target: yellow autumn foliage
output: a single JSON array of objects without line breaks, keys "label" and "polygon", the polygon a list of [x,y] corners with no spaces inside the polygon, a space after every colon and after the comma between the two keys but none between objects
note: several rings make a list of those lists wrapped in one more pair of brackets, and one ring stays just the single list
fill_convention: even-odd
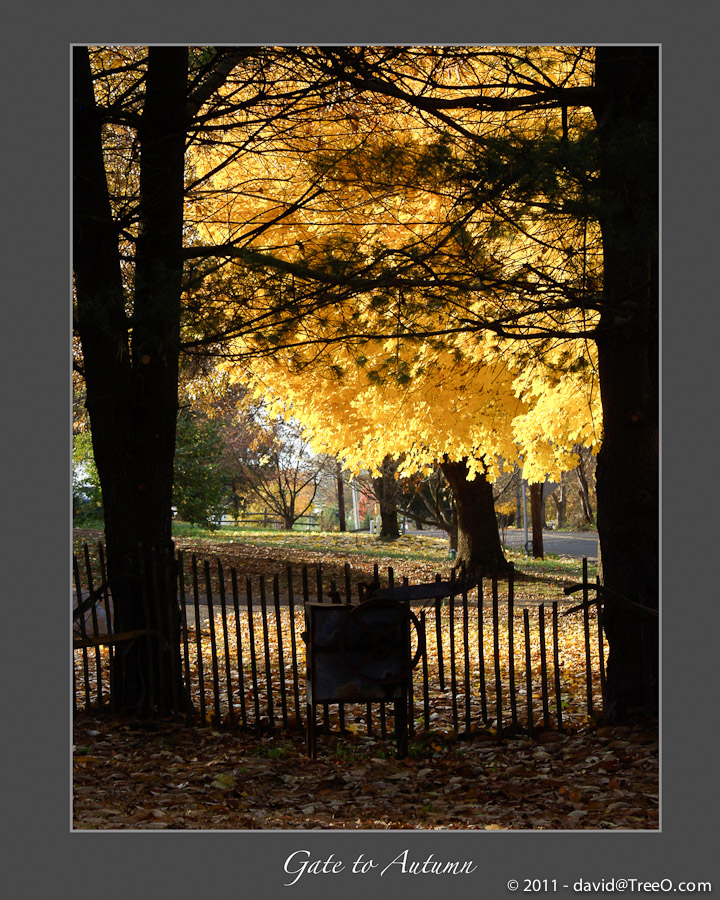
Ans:
[{"label": "yellow autumn foliage", "polygon": [[[500,199],[491,212],[480,208],[458,217],[458,190],[424,173],[433,167],[436,149],[448,135],[432,118],[394,97],[347,93],[320,103],[308,88],[312,73],[286,63],[279,53],[266,72],[271,89],[261,96],[248,74],[229,78],[214,97],[213,132],[194,134],[186,156],[186,244],[248,250],[308,272],[346,265],[355,274],[382,257],[403,262],[431,247],[433,269],[441,278],[474,279],[478,289],[410,290],[407,297],[389,288],[378,303],[378,293],[358,291],[334,303],[309,307],[271,352],[253,356],[251,368],[227,365],[229,376],[246,382],[277,412],[300,421],[315,450],[340,456],[351,469],[377,466],[387,454],[401,460],[401,471],[425,470],[445,454],[451,459],[469,458],[470,471],[487,466],[490,479],[518,461],[531,481],[572,465],[575,444],[597,447],[601,424],[592,345],[569,339],[534,356],[526,348],[481,330],[479,322],[517,312],[527,330],[551,328],[586,330],[591,323],[572,312],[553,318],[541,311],[548,283],[597,277],[601,265],[598,226],[565,214],[543,215],[532,205]],[[399,91],[424,90],[450,100],[469,96],[477,84],[494,97],[515,100],[543,85],[569,87],[589,84],[592,57],[569,48],[519,48],[509,68],[510,47],[500,53],[411,48],[395,75]],[[230,346],[235,356],[254,353],[277,296],[262,272],[228,258],[225,287],[194,287],[194,298],[218,331],[242,309],[257,322]],[[583,128],[590,111],[553,109],[489,111],[470,105],[453,110],[456,143],[441,158],[459,161],[473,150],[461,131],[492,137],[520,135],[538,140]],[[112,73],[96,81],[100,103],[141,91],[144,48],[104,47],[93,51],[94,66]],[[135,191],[131,128],[115,125],[106,131],[106,153],[127,163],[108,166],[118,198]]]},{"label": "yellow autumn foliage", "polygon": [[[353,348],[339,344],[321,354],[295,349],[291,356],[278,353],[254,361],[250,377],[255,397],[262,398],[275,413],[299,420],[315,451],[339,456],[350,470],[379,467],[385,455],[400,459],[400,473],[428,470],[445,454],[452,460],[468,457],[470,474],[486,469],[490,480],[519,463],[529,481],[553,477],[576,464],[573,448],[580,443],[595,449],[599,442],[601,418],[599,396],[592,373],[593,351],[578,340],[562,347],[565,358],[572,349],[578,357],[589,356],[589,365],[575,373],[559,372],[545,361],[537,361],[531,371],[525,361],[514,360],[511,351],[489,337],[463,338],[437,349],[424,342],[413,348],[387,341],[364,345],[361,361]],[[465,353],[458,358],[458,343]]]},{"label": "yellow autumn foliage", "polygon": [[[296,133],[291,153],[285,147],[246,166],[242,178],[248,184],[257,163],[262,170],[256,177],[273,186],[270,195],[288,205],[292,191],[312,190],[314,177],[302,155],[315,148],[334,160],[320,196],[285,216],[273,234],[273,253],[290,262],[317,266],[330,239],[336,256],[358,264],[376,254],[422,247],[431,241],[438,248],[432,263],[444,273],[482,268],[492,284],[486,291],[448,292],[441,303],[424,301],[421,289],[410,293],[406,310],[402,294],[389,289],[380,305],[369,292],[312,311],[283,333],[281,343],[263,356],[254,356],[250,371],[229,367],[236,377],[245,378],[276,413],[299,420],[316,451],[338,455],[349,469],[376,468],[388,454],[400,461],[400,473],[429,469],[439,458],[468,459],[470,473],[486,470],[491,480],[518,462],[530,480],[541,480],[575,465],[574,446],[598,447],[601,423],[592,344],[568,339],[534,357],[526,349],[471,327],[501,309],[508,315],[518,310],[528,331],[556,328],[587,330],[593,318],[567,312],[560,320],[527,310],[542,304],[547,281],[598,276],[600,255],[598,227],[591,222],[575,223],[570,215],[540,216],[533,209],[514,211],[515,231],[510,235],[482,214],[465,218],[461,232],[453,227],[453,191],[413,182],[414,166],[437,136],[422,115],[387,99],[380,110],[359,103],[362,114],[349,130],[346,118],[321,117]],[[490,113],[467,109],[456,117],[460,124],[508,133],[520,126],[525,135],[558,132],[562,126],[560,110],[523,113],[521,126],[514,121],[519,113]],[[542,54],[548,81],[587,77],[587,71],[572,74],[568,56],[551,48]],[[486,81],[490,57],[458,63],[456,92],[463,93],[462,79]],[[247,207],[223,220],[205,223],[208,238],[235,234],[230,221],[249,221]],[[404,190],[380,190],[370,162],[381,159]],[[252,336],[237,340],[232,350],[240,358],[258,349]],[[254,222],[272,213],[271,207],[253,201]],[[503,287],[514,279],[525,282],[526,292]],[[397,148],[390,164],[383,153],[390,140]],[[576,111],[570,127],[580,127],[583,113]],[[419,54],[416,61],[419,72],[428,64]],[[452,96],[452,81],[445,81],[446,96]]]}]

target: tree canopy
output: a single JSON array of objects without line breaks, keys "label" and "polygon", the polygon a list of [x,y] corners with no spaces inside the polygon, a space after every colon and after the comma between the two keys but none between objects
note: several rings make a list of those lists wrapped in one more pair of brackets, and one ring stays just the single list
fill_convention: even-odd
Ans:
[{"label": "tree canopy", "polygon": [[[592,92],[592,52],[586,48],[528,48],[498,52],[468,48],[351,49],[301,50],[297,73],[337,81],[334,102],[310,123],[277,138],[274,173],[265,163],[266,193],[282,196],[290,165],[295,183],[320,190],[311,203],[292,209],[273,232],[273,249],[241,249],[221,214],[204,227],[233,262],[208,280],[208,300],[224,330],[222,354],[251,362],[248,374],[261,394],[275,398],[279,408],[303,421],[317,446],[343,457],[350,466],[379,465],[386,455],[402,456],[404,468],[425,468],[444,453],[470,460],[471,475],[480,457],[491,476],[521,459],[530,477],[539,480],[571,465],[577,443],[598,446],[601,420],[595,354],[587,339],[597,323],[601,266],[598,221],[592,213],[595,157],[589,153],[592,116],[584,106]],[[233,181],[234,164],[222,169],[222,179]],[[217,338],[211,331],[191,347]]]},{"label": "tree canopy", "polygon": [[[597,441],[599,386],[603,441],[598,463],[598,521],[608,595],[657,607],[657,49],[652,47],[393,47],[81,48],[74,49],[74,261],[78,334],[96,464],[104,494],[109,567],[119,617],[129,629],[143,623],[134,561],[138,543],[169,548],[179,353],[215,352],[222,347],[291,393],[298,410],[305,405],[311,427],[319,399],[342,395],[338,421],[350,410],[352,425],[325,438],[353,453],[353,427],[369,447],[386,450],[401,408],[412,411],[414,441],[404,458],[421,466],[447,442],[451,452],[491,467],[522,457],[538,473],[567,460],[572,441]],[[656,695],[656,632],[634,621],[621,604],[608,609],[609,681],[619,713],[652,706]],[[312,372],[319,396],[314,399],[297,379]],[[141,693],[139,668],[128,695]]]}]

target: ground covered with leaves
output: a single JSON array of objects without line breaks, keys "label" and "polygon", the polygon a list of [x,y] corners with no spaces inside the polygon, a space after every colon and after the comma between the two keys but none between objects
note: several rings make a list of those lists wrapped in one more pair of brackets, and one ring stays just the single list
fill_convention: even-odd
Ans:
[{"label": "ground covered with leaves", "polygon": [[[560,617],[560,671],[563,681],[563,732],[544,730],[496,739],[492,713],[485,726],[477,717],[477,684],[472,684],[473,726],[466,734],[453,725],[452,693],[438,685],[437,661],[440,653],[431,628],[428,647],[431,709],[428,732],[421,717],[406,760],[395,759],[393,742],[370,734],[348,714],[342,734],[334,717],[331,733],[318,735],[318,759],[307,760],[304,734],[299,730],[273,730],[263,709],[259,728],[240,730],[208,708],[205,728],[167,720],[133,721],[94,711],[78,712],[74,728],[74,828],[79,829],[639,829],[658,828],[658,744],[655,724],[617,727],[598,726],[585,700],[585,646],[581,617]],[[349,568],[353,591],[377,561],[381,574],[393,565],[396,580],[406,576],[412,583],[433,581],[436,571],[448,575],[447,544],[439,539],[407,536],[386,546],[372,536],[265,533],[220,534],[198,538],[178,535],[177,544],[184,554],[219,560],[226,573],[231,566],[252,576],[283,577],[287,566],[322,565],[325,592],[335,578],[342,593]],[[517,568],[525,574],[516,581],[516,676],[520,713],[529,700],[524,688],[521,609],[563,598],[562,587],[580,578],[580,561],[560,558],[537,561],[517,558]],[[241,663],[232,621],[223,631],[234,666],[244,671],[247,710],[262,696],[262,685],[254,691],[246,657]],[[75,530],[76,552],[96,556],[100,532]],[[532,631],[534,723],[542,722],[537,665],[537,633]],[[76,651],[77,682],[92,701],[92,679],[86,677],[84,656]],[[501,622],[497,648],[504,674],[507,667],[507,623]],[[193,644],[201,637],[203,659],[210,652],[204,609],[200,631],[190,629]],[[458,684],[462,684],[462,616],[456,613]],[[467,630],[474,654],[478,652],[477,601]],[[493,643],[489,607],[484,622],[484,641],[489,653]],[[243,647],[250,645],[247,617],[241,621]],[[281,612],[284,646],[289,646],[285,607]],[[444,631],[449,635],[448,609],[442,609]],[[210,656],[203,660],[206,672],[213,671]],[[235,679],[236,711],[242,701]],[[255,623],[255,635],[262,635],[262,620]],[[595,671],[594,696],[601,695]],[[298,671],[304,673],[304,658],[298,658]],[[493,685],[487,684],[492,706]]]},{"label": "ground covered with leaves", "polygon": [[415,735],[407,759],[396,759],[393,745],[361,735],[320,734],[317,760],[306,759],[304,734],[275,732],[262,735],[194,727],[165,720],[141,722],[114,718],[109,713],[78,714],[74,728],[74,829],[484,829],[489,830],[654,829],[658,827],[658,734],[653,722],[631,727],[590,726],[565,734],[549,731],[497,740],[489,733],[477,732],[467,738],[429,733]]},{"label": "ground covered with leaves", "polygon": [[[342,593],[344,589],[345,565],[349,566],[353,596],[357,596],[359,582],[371,580],[373,565],[377,564],[384,582],[389,568],[393,568],[396,581],[406,577],[413,584],[433,581],[436,574],[449,579],[452,563],[449,559],[447,539],[420,534],[402,536],[396,540],[386,541],[366,532],[350,533],[303,532],[272,530],[222,529],[210,532],[183,525],[175,536],[175,547],[185,555],[186,566],[194,553],[199,560],[211,560],[210,574],[213,590],[218,590],[216,562],[220,562],[225,572],[235,567],[239,576],[263,576],[269,581],[279,574],[282,595],[286,594],[286,568],[289,563],[298,570],[304,565],[312,568],[321,564],[326,587],[333,579]],[[518,599],[532,598],[533,603],[558,599],[558,587],[580,581],[582,568],[581,560],[547,554],[546,559],[532,559],[523,552],[506,548],[505,555],[515,566],[518,586],[516,592]],[[98,571],[98,543],[104,539],[101,529],[75,528],[74,533],[74,549],[82,570],[85,544],[94,570]],[[591,581],[596,575],[595,565],[591,561],[588,572]],[[192,591],[189,578],[186,590]]]}]

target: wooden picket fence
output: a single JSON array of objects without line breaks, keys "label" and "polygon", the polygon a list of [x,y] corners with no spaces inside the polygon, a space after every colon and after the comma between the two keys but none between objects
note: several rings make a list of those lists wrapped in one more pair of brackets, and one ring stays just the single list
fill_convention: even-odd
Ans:
[{"label": "wooden picket fence", "polygon": [[[514,572],[505,578],[484,577],[476,587],[451,599],[438,599],[412,606],[424,636],[422,653],[413,672],[409,698],[410,734],[430,729],[467,733],[486,728],[499,735],[509,731],[561,730],[601,713],[605,679],[605,657],[600,604],[592,604],[594,586],[587,581],[587,560],[582,563],[582,603],[565,598],[550,603],[516,602]],[[321,566],[296,568],[289,566],[271,578],[243,575],[232,568],[226,572],[220,561],[177,555],[177,598],[180,614],[182,675],[196,712],[189,720],[214,727],[237,727],[246,729],[303,728],[306,707],[305,602],[358,603],[357,577],[346,563],[340,586],[326,576]],[[112,599],[107,590],[103,547],[84,546],[81,558],[73,557],[75,607],[82,603],[89,608],[75,618],[73,681],[75,710],[107,706],[110,702],[112,654],[123,649],[94,636],[112,635]],[[323,706],[323,729],[348,734],[362,732],[382,738],[392,734],[392,703],[342,704]],[[391,587],[396,583],[393,568],[380,576],[377,565],[367,579]]]}]

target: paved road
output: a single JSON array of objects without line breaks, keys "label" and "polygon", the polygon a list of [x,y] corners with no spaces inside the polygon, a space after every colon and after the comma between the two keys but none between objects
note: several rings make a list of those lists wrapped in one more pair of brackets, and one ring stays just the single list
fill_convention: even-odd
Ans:
[{"label": "paved road", "polygon": [[[543,531],[543,542],[544,552],[559,555],[580,559],[586,557],[590,560],[597,560],[598,554],[598,538],[596,532],[565,532]],[[524,529],[506,528],[504,535],[505,545],[512,548],[522,548],[525,542],[525,534]],[[443,531],[427,531],[410,533],[441,537],[446,535]],[[530,529],[527,536],[531,539]]]},{"label": "paved road", "polygon": [[[545,552],[579,559],[586,557],[590,560],[597,560],[598,554],[598,537],[596,532],[565,532],[543,531],[543,547]],[[523,546],[525,541],[525,534],[524,529],[515,529],[507,528],[505,532],[505,545],[514,548]],[[529,539],[533,535],[529,530]]]}]

